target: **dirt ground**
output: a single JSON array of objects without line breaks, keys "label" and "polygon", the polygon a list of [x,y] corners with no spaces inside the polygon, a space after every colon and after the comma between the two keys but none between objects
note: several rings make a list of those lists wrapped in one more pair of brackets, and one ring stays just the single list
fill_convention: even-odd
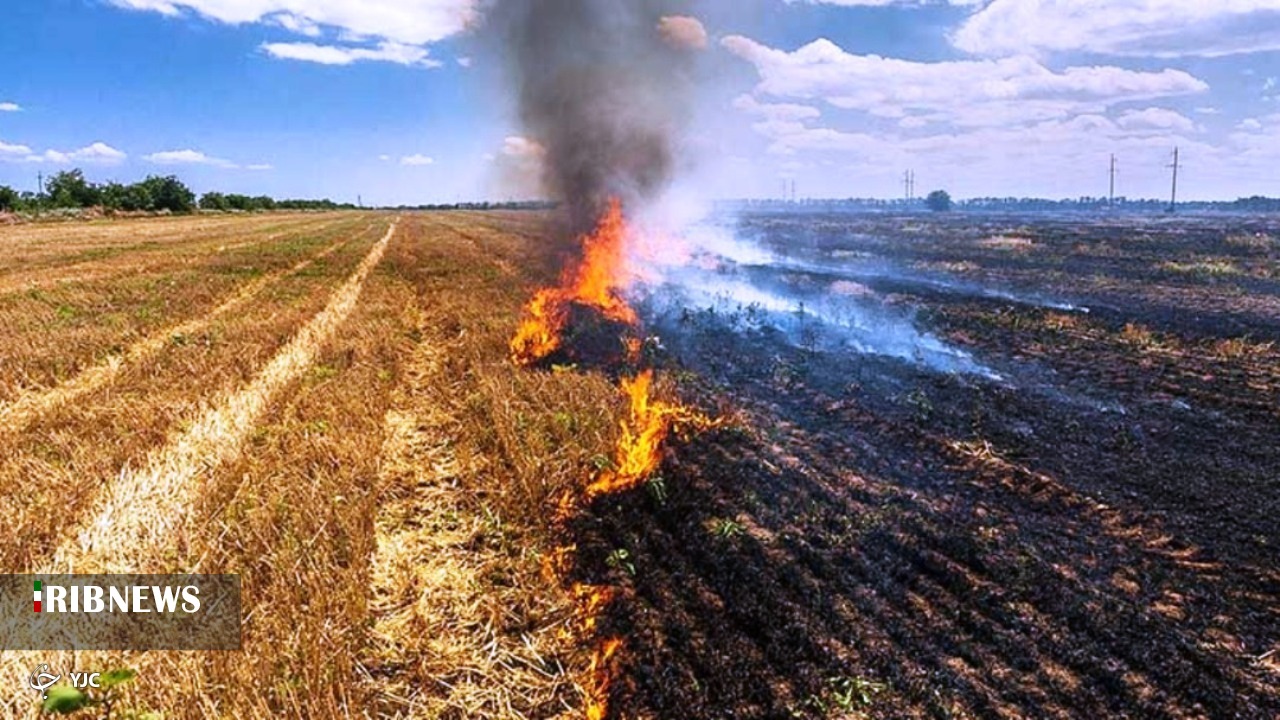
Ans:
[{"label": "dirt ground", "polygon": [[664,317],[656,325],[689,401],[735,418],[727,427],[675,447],[645,491],[602,499],[576,528],[581,577],[624,587],[607,629],[626,637],[625,678],[613,686],[618,717],[697,718],[869,717],[880,718],[1265,718],[1280,717],[1280,567],[1276,562],[1280,520],[1280,224],[1248,218],[895,217],[795,214],[741,216],[736,231],[782,255],[841,266],[842,258],[876,258],[878,271],[860,279],[859,290],[909,312],[916,326],[972,354],[994,377],[932,371],[909,361],[799,346],[768,326],[709,312]]}]

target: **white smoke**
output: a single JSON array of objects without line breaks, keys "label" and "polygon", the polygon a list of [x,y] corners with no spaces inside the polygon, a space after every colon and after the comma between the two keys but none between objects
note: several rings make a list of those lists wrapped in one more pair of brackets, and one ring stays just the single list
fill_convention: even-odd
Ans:
[{"label": "white smoke", "polygon": [[[782,332],[796,346],[817,347],[833,352],[853,352],[893,357],[941,371],[974,374],[992,378],[999,377],[967,353],[916,327],[909,311],[891,305],[886,298],[839,277],[822,280],[789,278],[788,271],[805,271],[806,265],[737,235],[733,222],[699,212],[697,207],[686,203],[649,211],[637,224],[632,261],[636,276],[645,279],[636,290],[638,296],[665,313],[678,310],[711,310],[726,316],[741,313]],[[676,223],[680,230],[668,230]]]}]

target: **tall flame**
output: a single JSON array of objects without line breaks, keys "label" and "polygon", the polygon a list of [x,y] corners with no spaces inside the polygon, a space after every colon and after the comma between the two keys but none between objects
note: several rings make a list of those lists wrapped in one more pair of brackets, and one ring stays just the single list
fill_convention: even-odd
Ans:
[{"label": "tall flame", "polygon": [[662,445],[674,427],[684,424],[704,429],[716,424],[699,413],[686,407],[652,399],[653,371],[648,369],[632,379],[622,378],[621,390],[630,400],[629,414],[621,423],[621,435],[615,450],[615,468],[602,474],[586,488],[587,499],[630,489],[645,481],[660,466]]},{"label": "tall flame", "polygon": [[[540,290],[525,307],[525,316],[509,345],[514,364],[528,366],[553,355],[562,345],[572,305],[594,307],[604,318],[636,328],[639,324],[638,316],[621,295],[633,278],[627,267],[628,228],[619,201],[613,199],[594,232],[582,238],[582,259],[563,272],[558,286]],[[631,378],[622,377],[620,390],[629,400],[629,412],[621,423],[621,434],[615,449],[615,467],[597,476],[581,494],[587,500],[637,487],[659,468],[663,443],[672,431],[684,426],[707,428],[719,425],[694,410],[653,398],[654,371],[646,370]],[[590,686],[585,689],[585,713],[587,720],[603,720],[607,717],[616,656],[624,645],[621,637],[598,637],[588,671]],[[599,622],[616,594],[612,587],[573,583],[576,623],[568,632],[571,636],[592,637],[599,633]],[[574,546],[562,546],[544,558],[543,570],[549,577],[565,577]],[[578,492],[567,493],[560,499],[556,520],[566,524],[580,507]],[[621,338],[630,363],[639,363],[642,345],[638,337]]]},{"label": "tall flame", "polygon": [[589,688],[585,711],[586,720],[604,720],[608,717],[609,696],[612,680],[610,662],[617,651],[622,647],[623,642],[620,638],[612,637],[599,642],[593,654],[589,670],[594,687]]},{"label": "tall flame", "polygon": [[571,304],[575,303],[596,308],[605,318],[630,325],[638,324],[638,316],[620,295],[630,282],[626,259],[627,226],[620,201],[614,198],[593,233],[581,238],[583,253],[580,262],[564,270],[558,286],[540,290],[525,308],[525,316],[510,344],[512,359],[517,365],[526,366],[544,359],[560,348]]}]

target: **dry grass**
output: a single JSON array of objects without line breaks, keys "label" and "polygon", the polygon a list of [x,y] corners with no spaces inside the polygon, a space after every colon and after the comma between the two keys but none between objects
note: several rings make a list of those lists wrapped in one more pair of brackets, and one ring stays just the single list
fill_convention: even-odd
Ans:
[{"label": "dry grass", "polygon": [[1197,277],[1211,277],[1244,275],[1244,273],[1234,261],[1218,259],[1180,262],[1169,261],[1160,263],[1157,267],[1161,270],[1172,273]]},{"label": "dry grass", "polygon": [[0,249],[5,253],[6,263],[0,274],[0,288],[4,288],[14,279],[36,269],[61,272],[86,269],[92,266],[109,266],[128,258],[128,265],[170,254],[177,250],[217,250],[245,242],[270,241],[295,230],[332,223],[341,216],[336,214],[316,215],[295,215],[251,215],[243,218],[212,218],[205,216],[180,216],[135,220],[0,227]]},{"label": "dry grass", "polygon": [[205,332],[214,322],[228,314],[242,309],[252,301],[268,286],[284,277],[298,273],[338,250],[350,238],[344,238],[316,255],[303,260],[288,269],[269,273],[246,283],[227,299],[207,313],[139,339],[120,353],[109,355],[106,359],[52,388],[45,390],[33,388],[19,394],[7,403],[0,403],[0,432],[12,432],[25,428],[32,420],[51,409],[109,385],[127,365],[140,363],[160,352],[169,344],[182,343]]},{"label": "dry grass", "polygon": [[65,572],[132,572],[155,551],[172,545],[174,532],[186,508],[195,501],[199,477],[239,454],[241,447],[276,396],[310,369],[321,349],[352,313],[369,272],[377,265],[395,231],[394,223],[364,258],[349,278],[336,290],[326,307],[310,321],[272,358],[251,383],[205,412],[183,432],[149,455],[143,468],[137,472],[124,471],[111,483],[111,491],[96,504],[74,541],[63,541],[51,564],[37,574]]},{"label": "dry grass", "polygon": [[1027,237],[1003,235],[996,235],[977,241],[976,244],[980,247],[991,249],[1011,251],[1029,251],[1036,248],[1036,243],[1031,239]]},{"label": "dry grass", "polygon": [[[531,216],[488,215],[407,216],[381,258],[373,246],[389,218],[369,233],[370,216],[339,216],[299,256],[288,237],[257,245],[267,255],[278,249],[270,271],[183,303],[165,321],[121,351],[108,377],[84,360],[58,384],[18,391],[47,393],[98,377],[71,401],[50,403],[23,429],[0,437],[0,524],[15,529],[25,542],[0,549],[0,568],[11,571],[71,562],[78,567],[235,572],[242,576],[245,623],[241,653],[80,653],[76,666],[135,666],[142,672],[125,705],[175,718],[544,717],[579,714],[591,658],[572,633],[573,601],[542,569],[556,545],[550,511],[565,488],[582,483],[597,456],[607,455],[615,434],[616,393],[609,380],[592,374],[519,372],[507,362],[507,339],[532,284],[551,278],[555,261],[530,244],[541,222]],[[24,693],[9,698],[8,716],[26,716],[31,699]],[[202,323],[184,342],[155,342],[179,327]],[[33,656],[4,652],[0,663],[17,673]],[[58,490],[28,495],[32,482]],[[333,250],[300,269],[298,264],[327,248]],[[45,342],[58,347],[63,328]]]},{"label": "dry grass", "polygon": [[[186,430],[222,398],[229,397],[250,381],[305,321],[323,308],[334,289],[368,251],[377,236],[361,235],[299,273],[282,278],[262,291],[250,312],[232,313],[212,321],[206,331],[176,343],[172,338],[159,353],[124,365],[108,385],[88,392],[29,423],[27,428],[0,434],[0,523],[25,539],[23,543],[0,546],[0,567],[24,570],[45,564],[71,528],[82,522],[104,488],[127,468],[145,467],[148,455]],[[58,346],[56,333],[45,340],[45,345]],[[30,492],[31,486],[51,488],[49,492]]]},{"label": "dry grass", "polygon": [[1269,251],[1280,247],[1280,240],[1268,234],[1260,233],[1240,233],[1230,234],[1224,239],[1227,245],[1234,248],[1257,251]]},{"label": "dry grass", "polygon": [[[367,220],[353,216],[318,226],[308,225],[220,253],[216,246],[205,246],[191,238],[187,230],[170,245],[165,266],[89,281],[74,281],[0,296],[0,402],[11,400],[21,393],[49,388],[108,358],[121,355],[128,346],[191,318],[207,314],[234,292],[259,278],[287,270],[290,266],[368,226]],[[143,265],[144,260],[132,253],[122,259]],[[59,278],[58,271],[48,270],[47,278]]]}]

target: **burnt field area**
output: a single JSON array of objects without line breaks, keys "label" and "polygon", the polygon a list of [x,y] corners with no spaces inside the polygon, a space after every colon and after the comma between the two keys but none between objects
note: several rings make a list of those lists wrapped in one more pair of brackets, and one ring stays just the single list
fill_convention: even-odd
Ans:
[{"label": "burnt field area", "polygon": [[626,640],[609,707],[619,717],[700,718],[865,717],[1001,717],[1270,718],[1280,714],[1280,348],[1280,222],[1243,217],[1112,218],[948,215],[907,217],[795,213],[743,215],[724,222],[761,252],[749,261],[718,258],[705,277],[719,284],[702,305],[669,301],[672,292],[657,291],[641,307],[662,346],[657,359],[688,401],[726,420],[720,428],[672,444],[659,474],[637,491],[600,498],[574,525],[579,579],[622,588],[603,626]]}]

